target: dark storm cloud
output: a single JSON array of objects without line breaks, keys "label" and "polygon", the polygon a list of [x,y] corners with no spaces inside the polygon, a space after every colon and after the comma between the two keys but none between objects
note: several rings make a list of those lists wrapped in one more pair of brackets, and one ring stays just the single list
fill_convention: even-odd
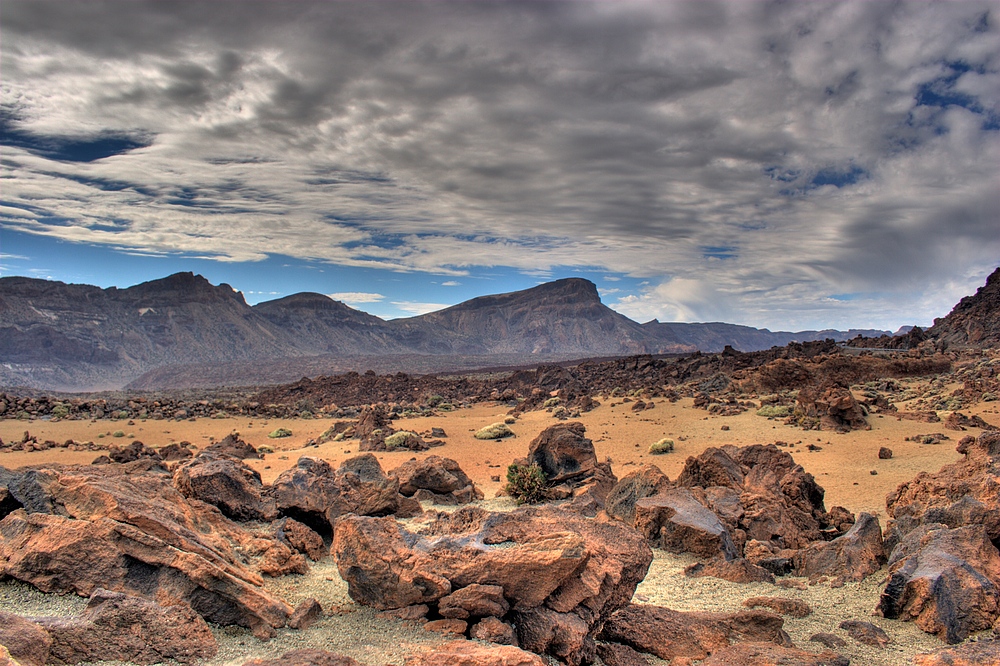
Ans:
[{"label": "dark storm cloud", "polygon": [[[530,271],[583,265],[650,279],[648,289],[612,304],[638,318],[728,318],[786,327],[847,312],[830,294],[878,291],[897,295],[876,307],[938,314],[956,293],[930,303],[922,295],[938,280],[960,294],[979,281],[1000,255],[995,169],[1000,153],[1000,38],[992,3],[574,2],[487,3],[471,2],[8,2],[4,3],[3,106],[16,114],[3,128],[13,185],[5,190],[4,224],[30,232],[158,252],[197,251],[208,239],[229,260],[249,260],[280,253],[346,264],[453,273],[499,264]],[[103,219],[126,220],[110,238]]]}]

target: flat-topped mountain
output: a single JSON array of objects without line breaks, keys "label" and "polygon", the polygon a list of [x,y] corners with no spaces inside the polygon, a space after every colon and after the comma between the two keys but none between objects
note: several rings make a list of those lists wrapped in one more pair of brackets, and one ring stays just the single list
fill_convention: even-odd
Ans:
[{"label": "flat-topped mountain", "polygon": [[242,294],[226,284],[215,286],[199,275],[180,273],[123,289],[97,287],[18,277],[0,278],[0,385],[71,391],[115,389],[135,381],[143,388],[196,386],[208,376],[217,384],[242,385],[294,380],[306,375],[366,369],[377,358],[380,372],[391,369],[418,372],[498,365],[514,365],[592,357],[721,350],[727,344],[746,352],[824,337],[846,339],[859,333],[834,331],[785,333],[724,324],[637,323],[602,304],[594,283],[577,277],[558,280],[520,291],[479,297],[434,313],[386,321],[317,293],[301,293],[249,307]]}]

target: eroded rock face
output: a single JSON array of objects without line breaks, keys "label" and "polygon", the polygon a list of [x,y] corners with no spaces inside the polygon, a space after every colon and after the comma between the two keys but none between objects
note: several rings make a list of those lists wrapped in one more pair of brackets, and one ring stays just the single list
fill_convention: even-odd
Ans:
[{"label": "eroded rock face", "polygon": [[277,516],[274,500],[262,495],[263,487],[260,474],[237,459],[217,456],[209,453],[203,453],[188,462],[182,463],[176,468],[173,477],[174,486],[186,497],[197,499],[217,507],[225,515],[233,520],[242,521],[254,520],[271,521]]},{"label": "eroded rock face", "polygon": [[853,396],[849,389],[840,387],[832,387],[816,390],[807,388],[800,390],[797,399],[796,414],[801,414],[806,417],[818,419],[820,430],[833,430],[839,432],[848,432],[852,430],[870,430],[870,426],[867,422],[863,409]]},{"label": "eroded rock face", "polygon": [[259,459],[263,457],[252,445],[242,440],[239,436],[239,434],[234,432],[228,435],[221,440],[212,444],[206,448],[204,452],[238,460],[249,459]]},{"label": "eroded rock face", "polygon": [[[642,536],[619,522],[590,519],[563,507],[526,507],[510,513],[490,513],[477,508],[467,508],[422,525],[419,532],[409,532],[392,519],[346,515],[337,522],[333,550],[341,576],[347,581],[352,599],[384,610],[424,604],[450,612],[457,607],[469,613],[468,625],[473,626],[478,612],[494,616],[501,607],[497,586],[510,609],[500,618],[517,628],[518,643],[524,648],[540,654],[550,654],[573,666],[592,660],[595,651],[594,634],[613,611],[627,604],[653,557]],[[467,593],[461,591],[474,585],[480,586]]]},{"label": "eroded rock face", "polygon": [[[52,640],[44,629],[37,624],[17,615],[0,611],[0,646],[6,647],[9,655],[23,666],[44,666],[48,661]],[[4,661],[0,657],[0,665]]]},{"label": "eroded rock face", "polygon": [[720,556],[729,561],[739,556],[729,532],[723,525],[716,514],[701,504],[688,488],[671,488],[657,495],[637,500],[635,504],[635,528],[655,546],[673,553],[689,552],[705,558]]},{"label": "eroded rock face", "polygon": [[913,621],[923,630],[953,644],[962,641],[972,632],[992,627],[1000,614],[1000,553],[987,537],[986,528],[981,525],[970,525],[952,529],[942,524],[925,524],[911,531],[894,550],[889,560],[889,578],[876,610],[885,617]]},{"label": "eroded rock face", "polygon": [[376,457],[369,453],[346,460],[336,471],[324,460],[304,456],[299,459],[297,465],[278,476],[271,488],[277,507],[283,514],[294,518],[323,534],[331,535],[336,518],[349,512],[364,515],[388,515],[396,512],[400,505],[399,482],[384,473]]},{"label": "eroded rock face", "polygon": [[633,524],[635,515],[635,504],[637,500],[656,495],[672,486],[668,477],[656,465],[647,465],[642,468],[630,473],[621,479],[612,489],[606,498],[606,510],[608,514],[621,520],[627,524]]},{"label": "eroded rock face", "polygon": [[544,472],[549,483],[556,484],[580,480],[593,474],[598,461],[592,440],[585,437],[586,428],[581,422],[567,422],[548,427],[539,434],[529,445],[528,462],[538,464]]},{"label": "eroded rock face", "polygon": [[38,468],[8,478],[9,486],[31,512],[19,508],[0,521],[0,572],[49,592],[73,592],[87,597],[99,587],[155,599],[166,606],[185,602],[206,619],[222,624],[241,624],[266,637],[285,624],[291,608],[262,589],[262,579],[243,563],[241,552],[259,552],[260,540],[249,535],[211,506],[189,501],[172,486],[170,474],[150,460],[120,465]]},{"label": "eroded rock face", "polygon": [[454,460],[433,455],[420,460],[407,461],[395,469],[389,472],[389,476],[398,480],[400,494],[409,497],[415,497],[419,500],[429,500],[436,504],[451,505],[466,504],[474,500],[483,498],[483,494]]},{"label": "eroded rock face", "polygon": [[83,614],[74,618],[34,618],[36,622],[47,631],[52,640],[48,664],[77,664],[83,662],[118,660],[141,664],[161,663],[168,658],[188,664],[210,658],[216,654],[218,645],[206,622],[186,604],[163,607],[149,600],[100,589],[94,591]]},{"label": "eroded rock face", "polygon": [[305,648],[286,653],[276,659],[255,659],[244,663],[243,666],[361,666],[361,664],[352,658],[323,650],[311,648]]},{"label": "eroded rock face", "polygon": [[958,646],[942,648],[930,653],[916,654],[913,659],[914,666],[980,666],[1000,663],[1000,640],[993,639],[968,642]]},{"label": "eroded rock face", "polygon": [[792,559],[795,575],[808,577],[814,579],[820,576],[827,576],[856,582],[879,570],[885,560],[882,536],[878,520],[875,516],[867,513],[861,513],[852,527],[847,533],[828,542],[815,542],[797,552]]},{"label": "eroded rock face", "polygon": [[614,613],[604,626],[601,638],[606,641],[620,643],[667,660],[683,657],[694,659],[704,659],[717,651],[736,643],[747,641],[769,642],[780,646],[791,646],[791,641],[783,629],[782,617],[764,611],[750,610],[733,613],[682,612],[659,606],[631,604]]}]

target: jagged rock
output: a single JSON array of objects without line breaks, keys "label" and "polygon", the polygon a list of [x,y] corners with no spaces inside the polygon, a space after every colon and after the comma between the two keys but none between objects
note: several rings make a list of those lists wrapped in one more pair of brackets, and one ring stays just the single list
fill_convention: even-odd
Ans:
[{"label": "jagged rock", "polygon": [[972,641],[953,647],[944,647],[929,653],[916,654],[913,659],[913,666],[988,666],[1000,663],[1000,640],[994,639]]},{"label": "jagged rock", "polygon": [[245,662],[242,666],[363,666],[352,658],[323,650],[311,648],[305,648],[286,653],[275,659],[255,659]]},{"label": "jagged rock", "polygon": [[239,460],[248,459],[261,459],[263,456],[250,444],[240,439],[239,433],[233,432],[221,440],[210,445],[204,450],[204,453],[210,453],[218,456],[227,457]]},{"label": "jagged rock", "polygon": [[890,459],[893,457],[893,453],[892,449],[884,446],[879,448],[878,455],[878,459]]},{"label": "jagged rock", "polygon": [[349,513],[361,515],[388,515],[397,512],[400,505],[399,482],[385,475],[376,457],[370,453],[348,459],[336,471],[324,460],[304,456],[299,459],[296,466],[280,474],[272,485],[271,490],[278,509],[285,515],[296,519],[322,534],[331,535],[337,517]]},{"label": "jagged rock", "polygon": [[658,494],[671,486],[669,479],[656,465],[647,465],[642,468],[630,473],[621,479],[612,489],[607,496],[605,508],[608,514],[621,520],[630,525],[634,524],[635,510],[635,504],[637,500]]},{"label": "jagged rock", "polygon": [[611,643],[599,642],[597,645],[597,653],[606,666],[649,666],[649,660],[641,653],[628,646],[617,643]]},{"label": "jagged rock", "polygon": [[797,618],[801,618],[806,617],[812,613],[812,610],[806,602],[799,599],[784,597],[754,597],[746,599],[742,605],[748,608],[764,607],[769,608],[777,613]]},{"label": "jagged rock", "polygon": [[986,529],[981,525],[969,525],[953,529],[941,524],[925,524],[911,531],[894,550],[889,560],[889,578],[881,596],[877,610],[883,617],[915,622],[923,631],[934,634],[951,644],[964,640],[970,633],[992,627],[1000,613],[1000,553],[987,537]]},{"label": "jagged rock", "polygon": [[137,440],[124,447],[119,447],[115,445],[110,445],[107,456],[111,462],[120,463],[120,464],[134,462],[142,458],[149,458],[158,461],[161,459],[160,454],[154,449],[146,446],[140,441]]},{"label": "jagged rock", "polygon": [[711,558],[720,555],[727,560],[735,559],[738,554],[729,532],[722,524],[717,515],[700,503],[688,488],[669,488],[658,495],[637,500],[635,504],[635,528],[653,545],[667,551],[677,553],[689,552],[702,557]]},{"label": "jagged rock", "polygon": [[457,590],[438,601],[438,611],[444,618],[466,619],[470,617],[502,617],[507,613],[510,607],[504,597],[504,591],[502,587],[497,585],[483,585],[475,583]]},{"label": "jagged rock", "polygon": [[581,422],[567,422],[548,427],[539,434],[529,445],[528,462],[538,464],[542,469],[549,483],[554,485],[566,482],[578,481],[593,474],[598,461],[592,441],[584,436],[587,429]]},{"label": "jagged rock", "polygon": [[677,486],[707,488],[713,486],[721,486],[731,488],[737,491],[742,491],[745,474],[743,467],[724,450],[714,447],[709,447],[696,457],[690,457],[686,460],[684,468],[676,481]]},{"label": "jagged rock", "polygon": [[820,632],[812,635],[809,639],[812,642],[817,642],[831,649],[841,649],[846,648],[848,644],[845,640],[834,634],[830,633]]},{"label": "jagged rock", "polygon": [[800,390],[796,399],[796,415],[818,419],[820,430],[834,430],[838,432],[848,432],[852,430],[870,430],[871,426],[867,422],[863,409],[853,396],[849,389],[838,387],[831,387],[824,389],[815,389],[806,387]]},{"label": "jagged rock", "polygon": [[700,666],[848,666],[851,661],[847,658],[827,650],[818,654],[791,647],[785,647],[771,643],[753,642],[746,642],[722,648],[700,663]]},{"label": "jagged rock", "polygon": [[410,532],[392,519],[346,515],[337,522],[333,547],[338,567],[353,600],[382,609],[401,608],[415,604],[438,606],[443,598],[473,584],[500,586],[512,609],[501,618],[516,626],[520,645],[535,652],[551,654],[574,666],[584,662],[594,654],[593,635],[607,616],[628,602],[653,557],[640,534],[618,522],[594,520],[565,508],[545,505],[518,509],[509,513],[490,513],[477,508],[465,508],[419,526],[420,532]]},{"label": "jagged rock", "polygon": [[285,517],[275,523],[275,539],[306,555],[313,561],[317,561],[327,554],[322,537],[316,532],[304,524],[291,518]]},{"label": "jagged rock", "polygon": [[518,642],[516,633],[513,627],[509,624],[502,621],[496,617],[485,617],[470,628],[470,638],[487,642],[503,645],[509,645],[518,646]]},{"label": "jagged rock", "polygon": [[839,628],[845,630],[850,637],[859,642],[874,647],[883,648],[891,641],[885,631],[870,622],[855,620],[847,620],[839,623]]},{"label": "jagged rock", "polygon": [[484,646],[465,640],[457,640],[429,652],[408,657],[404,660],[404,666],[545,666],[545,662],[537,655],[509,645],[496,645]]},{"label": "jagged rock", "polygon": [[732,644],[747,641],[769,642],[784,646],[792,645],[788,635],[782,630],[783,622],[781,617],[764,611],[750,610],[733,613],[682,612],[659,606],[630,604],[614,613],[604,626],[601,636],[602,640],[620,643],[667,660],[683,657],[694,659],[704,659],[715,652]]},{"label": "jagged rock", "polygon": [[446,505],[465,504],[484,497],[482,493],[454,460],[433,455],[420,460],[409,460],[387,474],[399,481],[399,491],[403,496],[414,497],[419,493],[418,500],[429,499],[432,503]]},{"label": "jagged rock", "polygon": [[0,645],[7,648],[9,656],[16,660],[23,666],[44,666],[48,661],[52,640],[45,629],[35,623],[17,615],[0,610]]},{"label": "jagged rock", "polygon": [[814,580],[820,576],[836,577],[841,580],[860,581],[879,570],[885,561],[882,537],[878,519],[870,513],[861,513],[855,523],[847,533],[828,542],[815,542],[796,552],[792,559],[796,576],[804,576]]},{"label": "jagged rock", "polygon": [[291,574],[305,575],[309,569],[305,556],[293,550],[282,542],[274,541],[267,549],[259,566],[261,573],[273,577],[278,577]]},{"label": "jagged rock", "polygon": [[161,459],[168,462],[190,459],[194,454],[191,449],[176,443],[171,443],[158,449],[157,451]]},{"label": "jagged rock", "polygon": [[0,572],[31,584],[46,592],[90,594],[98,587],[155,598],[162,604],[188,603],[208,621],[246,626],[265,637],[284,624],[292,608],[263,590],[261,578],[241,562],[240,551],[253,550],[258,540],[224,517],[218,510],[200,502],[190,502],[172,486],[169,473],[147,460],[122,465],[66,467],[30,470],[8,477],[8,485],[32,513],[20,508],[0,521]]},{"label": "jagged rock", "polygon": [[424,604],[417,604],[398,609],[391,609],[377,613],[377,616],[398,619],[406,621],[414,621],[425,622],[430,609],[428,605]]},{"label": "jagged rock", "polygon": [[185,497],[197,499],[217,507],[225,515],[233,520],[242,521],[256,520],[265,521],[273,520],[277,514],[273,499],[262,497],[263,488],[260,474],[239,460],[226,457],[218,457],[210,453],[203,453],[190,461],[178,465],[173,476],[173,484]]},{"label": "jagged rock", "polygon": [[690,577],[702,577],[709,576],[737,583],[749,583],[758,582],[775,583],[775,576],[772,571],[742,558],[726,560],[720,556],[708,562],[698,562],[684,569],[684,575]]},{"label": "jagged rock", "polygon": [[468,629],[468,622],[458,619],[439,619],[430,621],[424,623],[423,628],[425,631],[429,631],[455,637],[463,636]]},{"label": "jagged rock", "polygon": [[318,601],[314,598],[310,597],[301,602],[294,610],[289,619],[288,626],[293,629],[300,630],[307,629],[322,617],[322,607]]},{"label": "jagged rock", "polygon": [[384,405],[377,404],[372,406],[365,406],[362,410],[355,428],[355,437],[360,440],[359,451],[385,451],[385,437],[395,432],[391,426],[391,420]]},{"label": "jagged rock", "polygon": [[83,662],[118,660],[142,664],[159,663],[167,659],[188,663],[213,657],[219,648],[206,622],[186,604],[165,607],[144,599],[97,588],[91,596],[86,608],[81,616],[72,618],[50,617],[35,618],[36,622],[47,631],[52,641],[48,660],[49,664],[77,664]]}]

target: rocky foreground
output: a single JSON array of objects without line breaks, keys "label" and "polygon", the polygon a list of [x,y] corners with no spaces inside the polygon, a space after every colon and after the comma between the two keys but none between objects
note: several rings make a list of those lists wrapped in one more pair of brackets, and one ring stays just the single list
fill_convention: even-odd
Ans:
[{"label": "rocky foreground", "polygon": [[[863,618],[845,617],[838,633],[817,633],[807,645],[793,645],[783,619],[810,613],[809,605],[778,595],[758,597],[728,612],[687,612],[636,601],[656,549],[697,557],[684,575],[779,586],[796,578],[836,587],[883,572],[886,576],[876,613],[938,636],[943,648],[914,658],[914,664],[993,664],[1000,658],[1000,616],[1000,432],[989,431],[958,443],[964,459],[902,485],[887,498],[888,525],[872,515],[824,505],[824,489],[784,451],[772,445],[710,448],[690,459],[673,481],[652,464],[619,479],[597,457],[581,423],[559,422],[541,433],[510,470],[538,470],[534,488],[514,473],[509,493],[541,503],[500,513],[476,505],[482,494],[455,462],[435,455],[412,461],[386,473],[370,452],[350,459],[336,469],[321,459],[303,457],[268,486],[244,461],[259,454],[235,435],[204,449],[125,447],[84,466],[47,465],[0,472],[0,573],[48,593],[82,595],[90,600],[77,618],[0,616],[0,663],[61,664],[106,660],[155,663],[168,659],[189,663],[211,659],[219,648],[209,624],[244,626],[263,641],[285,626],[303,632],[330,610],[311,598],[293,606],[268,589],[263,578],[301,575],[314,563],[332,557],[354,602],[457,639],[439,648],[409,657],[406,664],[590,664],[646,664],[654,657],[676,664],[846,664],[844,638],[880,647],[890,638]],[[354,664],[352,658],[306,649],[284,656],[282,664]],[[425,510],[421,504],[467,505],[453,513]]]}]

